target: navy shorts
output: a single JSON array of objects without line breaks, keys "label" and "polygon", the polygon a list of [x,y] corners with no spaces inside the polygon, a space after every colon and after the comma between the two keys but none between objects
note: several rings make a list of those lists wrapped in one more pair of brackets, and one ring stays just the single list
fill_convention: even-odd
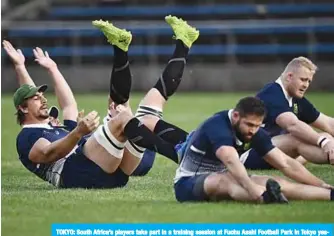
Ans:
[{"label": "navy shorts", "polygon": [[145,176],[150,171],[153,166],[154,161],[155,159],[156,153],[150,150],[146,149],[144,153],[143,157],[137,168],[135,170],[131,175],[132,176]]},{"label": "navy shorts", "polygon": [[79,147],[76,153],[74,153],[68,157],[64,165],[61,176],[61,183],[60,187],[65,188],[89,188],[87,189],[96,188],[112,188],[123,187],[127,184],[129,177],[119,167],[114,173],[110,174],[105,172],[97,165],[92,161],[85,156],[80,149]]},{"label": "navy shorts", "polygon": [[263,170],[268,169],[274,169],[269,163],[265,161],[263,157],[258,154],[254,149],[251,149],[249,153],[248,157],[245,162],[244,164],[247,170],[248,169],[255,169],[253,170],[259,169]]},{"label": "navy shorts", "polygon": [[174,184],[175,195],[176,199],[180,202],[208,201],[209,199],[204,190],[204,182],[206,178],[210,174],[203,174],[201,175],[197,175],[189,177],[183,177],[178,180],[179,181]]}]

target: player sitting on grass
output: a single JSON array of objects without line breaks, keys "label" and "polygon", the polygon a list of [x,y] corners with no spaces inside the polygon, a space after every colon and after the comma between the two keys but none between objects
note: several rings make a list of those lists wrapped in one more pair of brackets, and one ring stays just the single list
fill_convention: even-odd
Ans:
[{"label": "player sitting on grass", "polygon": [[[270,136],[260,127],[265,116],[265,105],[260,99],[253,97],[248,97],[240,100],[234,109],[219,112],[206,120],[190,135],[180,150],[182,160],[176,172],[174,188],[176,199],[181,202],[190,201],[204,201],[230,199],[240,201],[269,202],[273,199],[277,202],[287,202],[280,192],[280,188],[277,182],[281,185],[281,189],[287,199],[316,200],[334,200],[334,192],[331,186],[312,175],[302,164],[287,156],[272,144]],[[250,150],[255,150],[269,162],[281,167],[282,173],[302,183],[307,183],[312,185],[297,184],[280,178],[276,178],[268,176],[249,176],[243,164],[249,154]],[[268,190],[272,190],[271,195]]]},{"label": "player sitting on grass", "polygon": [[[279,78],[274,82],[267,84],[257,95],[265,104],[268,113],[264,121],[264,127],[271,135],[273,144],[279,148],[288,155],[299,160],[303,163],[305,162],[304,158],[308,161],[320,164],[334,164],[334,119],[318,111],[304,96],[312,81],[317,68],[310,60],[304,57],[298,57],[289,62],[285,69]],[[266,163],[255,150],[252,150],[244,165],[250,169],[269,169],[277,166]],[[315,128],[326,133],[319,133],[312,128]]]},{"label": "player sitting on grass", "polygon": [[[65,128],[70,124],[75,124],[73,130],[49,125],[50,120],[46,99],[43,95],[48,86],[44,85],[37,87],[30,83],[25,83],[14,93],[14,104],[17,111],[17,117],[22,129],[17,138],[17,149],[21,162],[28,170],[57,187],[68,188],[114,188],[126,185],[128,178],[136,168],[141,160],[144,151],[142,147],[149,148],[177,161],[177,157],[172,145],[151,132],[145,125],[132,115],[131,110],[126,105],[128,97],[124,96],[119,90],[112,91],[110,96],[115,103],[124,105],[111,105],[112,115],[104,125],[99,125],[99,118],[97,112],[93,111],[85,116],[79,116],[78,122],[76,123],[78,116],[77,106],[70,88],[60,73],[52,59],[40,49],[36,48],[34,52],[37,62],[48,69],[54,80],[54,87],[63,115]],[[115,54],[115,63],[114,72],[123,72],[118,66],[126,68],[127,58],[127,53],[132,37],[131,33],[121,30],[106,22],[94,22],[95,26],[100,27],[114,46]],[[165,100],[175,92],[180,82],[185,60],[177,56],[176,61],[182,64],[169,62],[163,75],[152,90],[148,92],[148,97],[165,96]],[[199,32],[180,19],[169,16],[165,19],[171,26],[178,40],[175,53],[180,52],[186,54],[194,41],[198,38]],[[9,42],[4,41],[4,48],[13,61],[17,73],[23,77],[29,76],[24,65],[24,57],[21,51],[16,51]],[[171,67],[177,67],[179,72],[176,77],[169,76]],[[138,109],[138,114],[145,113],[145,107]],[[156,104],[144,103],[148,106],[155,106]]]}]

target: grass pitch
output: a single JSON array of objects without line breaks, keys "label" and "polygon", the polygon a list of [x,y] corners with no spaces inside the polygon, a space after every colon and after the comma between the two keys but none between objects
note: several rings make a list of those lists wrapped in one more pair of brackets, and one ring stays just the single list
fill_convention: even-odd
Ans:
[{"label": "grass pitch", "polygon": [[[12,96],[3,96],[1,101],[2,109],[1,159],[2,163],[2,235],[50,235],[52,223],[75,223],[166,222],[219,222],[223,223],[236,222],[334,222],[334,204],[329,202],[308,202],[298,201],[292,202],[288,205],[258,205],[237,203],[233,202],[180,204],[174,199],[173,182],[176,165],[162,156],[158,156],[150,173],[145,177],[132,177],[125,188],[109,190],[58,190],[38,178],[26,170],[19,161],[15,145],[16,136],[20,129],[15,120]],[[177,94],[170,99],[163,114],[165,119],[189,131],[194,128],[202,121],[217,111],[231,108],[236,104],[237,100],[247,94],[198,94]],[[106,94],[100,95],[86,95],[75,96],[80,108],[84,108],[87,113],[95,108],[103,117],[106,111]],[[309,98],[319,110],[334,117],[334,94],[310,94]],[[312,172],[321,177],[330,183],[334,185],[334,167],[308,165]],[[132,108],[136,107],[143,94],[135,94],[131,99]],[[48,96],[49,105],[56,105],[55,97]],[[257,172],[255,173],[274,174],[280,174],[276,171]]]}]

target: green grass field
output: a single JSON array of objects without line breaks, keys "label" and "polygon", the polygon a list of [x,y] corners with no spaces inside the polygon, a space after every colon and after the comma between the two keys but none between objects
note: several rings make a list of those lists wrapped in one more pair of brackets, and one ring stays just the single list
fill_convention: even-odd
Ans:
[{"label": "green grass field", "polygon": [[[194,204],[180,204],[174,199],[173,182],[176,165],[162,156],[158,156],[151,171],[148,176],[131,178],[128,185],[123,189],[105,190],[58,190],[39,179],[25,169],[18,160],[15,144],[16,136],[21,128],[16,124],[11,96],[3,96],[1,101],[2,109],[1,159],[2,163],[2,235],[50,235],[51,223],[79,223],[98,222],[102,223],[123,222],[260,222],[334,222],[334,204],[327,202],[292,202],[288,205],[258,205],[229,202]],[[202,121],[216,111],[231,108],[244,94],[220,94],[178,94],[171,98],[164,112],[165,119],[189,131],[194,128]],[[80,108],[84,108],[86,112],[95,109],[104,117],[106,109],[106,95],[87,95],[76,96]],[[308,97],[320,110],[334,117],[334,94],[312,94]],[[333,167],[308,165],[312,172],[334,185],[334,174]],[[133,108],[137,105],[142,95],[136,93],[131,100]],[[56,105],[54,97],[49,97],[49,105]],[[269,174],[279,174],[275,171],[262,173]]]}]

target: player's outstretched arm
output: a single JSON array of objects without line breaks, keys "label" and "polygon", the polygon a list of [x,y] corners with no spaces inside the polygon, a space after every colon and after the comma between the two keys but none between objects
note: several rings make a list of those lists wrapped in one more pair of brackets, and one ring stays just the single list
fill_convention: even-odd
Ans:
[{"label": "player's outstretched arm", "polygon": [[47,69],[52,78],[55,90],[59,105],[63,112],[63,120],[73,120],[75,121],[78,115],[78,111],[77,104],[71,89],[67,83],[65,79],[59,70],[57,64],[51,59],[45,50],[45,54],[42,49],[37,47],[33,51],[35,57],[35,61],[43,67]]},{"label": "player's outstretched arm", "polygon": [[29,159],[33,162],[42,164],[45,163],[51,163],[63,158],[67,155],[74,149],[76,145],[83,136],[89,134],[97,128],[99,124],[100,117],[98,117],[98,113],[96,111],[92,111],[86,116],[80,120],[77,127],[66,136],[63,138],[51,143],[51,142],[44,138],[38,139],[32,148],[29,154]]},{"label": "player's outstretched arm", "polygon": [[328,139],[317,132],[310,126],[304,122],[299,120],[292,112],[286,112],[279,115],[276,119],[276,123],[282,128],[288,131],[292,135],[305,142],[305,143],[309,143],[322,148],[327,155],[330,163],[334,164],[334,139]]},{"label": "player's outstretched arm", "polygon": [[237,152],[234,147],[230,146],[221,146],[221,147],[217,149],[216,154],[217,158],[221,160],[225,165],[229,172],[242,187],[247,190],[250,195],[254,200],[261,199],[261,195],[263,194],[263,189],[259,188],[249,177],[247,172],[243,164],[240,162],[238,153]]},{"label": "player's outstretched arm", "polygon": [[314,175],[308,170],[300,163],[294,159],[288,156],[278,148],[274,148],[265,155],[264,157],[266,161],[277,169],[281,171],[284,175],[300,183],[321,187],[327,188],[331,188],[331,186],[325,183],[325,182]]},{"label": "player's outstretched arm", "polygon": [[13,62],[15,70],[17,75],[17,79],[19,83],[20,86],[24,84],[27,84],[35,86],[35,85],[27,70],[25,66],[25,58],[21,50],[19,49],[15,49],[12,44],[8,41],[4,39],[3,44],[4,49]]}]

